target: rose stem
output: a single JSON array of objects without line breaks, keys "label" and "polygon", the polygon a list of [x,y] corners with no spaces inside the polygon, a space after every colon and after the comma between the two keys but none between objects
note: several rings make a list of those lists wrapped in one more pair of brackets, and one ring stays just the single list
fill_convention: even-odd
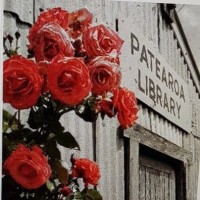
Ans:
[{"label": "rose stem", "polygon": [[[96,148],[97,150],[96,145],[96,141],[97,143],[96,138],[96,121],[94,122],[92,122],[92,130],[93,144],[93,159],[96,163],[97,158],[95,157],[97,157],[96,154]],[[95,191],[97,188],[95,185],[94,187]]]},{"label": "rose stem", "polygon": [[20,125],[20,110],[18,110],[18,125]]}]

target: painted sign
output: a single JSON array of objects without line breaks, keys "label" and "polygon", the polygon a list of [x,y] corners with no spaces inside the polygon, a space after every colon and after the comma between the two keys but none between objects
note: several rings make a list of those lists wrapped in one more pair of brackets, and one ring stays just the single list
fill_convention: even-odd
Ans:
[{"label": "painted sign", "polygon": [[189,96],[188,85],[167,62],[165,59],[152,44],[152,42],[148,41],[142,34],[141,32],[136,31],[137,29],[133,27],[129,28],[128,23],[121,22],[119,26],[119,34],[124,40],[124,44],[122,48],[121,65],[124,70],[126,80],[123,80],[123,85],[134,91],[138,99],[153,109],[167,119],[183,129],[189,132],[191,129],[191,120],[190,115]]}]

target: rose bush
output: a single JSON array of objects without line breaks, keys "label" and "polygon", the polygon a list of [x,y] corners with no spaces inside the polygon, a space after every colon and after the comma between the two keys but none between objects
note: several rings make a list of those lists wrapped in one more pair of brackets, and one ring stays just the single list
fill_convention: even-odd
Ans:
[{"label": "rose bush", "polygon": [[4,102],[9,103],[15,108],[18,109],[22,109],[29,108],[35,104],[36,104],[37,100],[40,95],[42,84],[42,80],[40,76],[38,71],[37,66],[34,62],[25,58],[21,56],[13,56],[13,57],[3,62],[4,67],[3,72],[3,98]]},{"label": "rose bush", "polygon": [[88,55],[92,57],[101,56],[107,56],[116,57],[119,55],[121,47],[123,43],[123,40],[118,36],[116,32],[107,28],[102,24],[101,25],[90,27],[83,33],[83,44],[86,51]]},{"label": "rose bush", "polygon": [[59,26],[61,25],[52,22],[47,24],[46,24],[39,28],[37,32],[37,33],[30,41],[29,49],[33,51],[35,58],[37,62],[47,60],[47,61],[51,61],[56,55],[62,52],[65,56],[73,56],[74,52],[74,50],[69,38],[68,34]]},{"label": "rose bush", "polygon": [[82,60],[78,58],[68,57],[69,58],[65,57],[62,59],[58,60],[54,60],[49,66],[47,70],[47,78],[48,90],[49,88],[51,95],[52,93],[52,98],[58,100],[63,103],[71,106],[76,105],[82,102],[85,97],[87,97],[91,89],[91,85],[88,68],[86,66]]},{"label": "rose bush", "polygon": [[117,116],[120,123],[121,127],[125,129],[132,126],[137,118],[137,111],[138,113],[137,105],[137,101],[134,93],[130,91],[125,88],[121,88],[117,89],[114,89],[113,92],[113,104],[115,108],[116,108],[118,112]]},{"label": "rose bush", "polygon": [[[21,56],[16,56],[18,53],[18,40],[20,36],[19,30],[15,34],[15,38],[8,34],[5,35],[3,39],[4,54],[8,56],[8,60],[4,62],[4,67],[3,71],[4,75],[3,82],[4,102],[9,103],[15,108],[19,110],[12,114],[5,110],[3,112],[3,157],[4,175],[2,178],[2,195],[3,199],[49,199],[53,200],[62,199],[83,199],[90,198],[96,200],[103,199],[96,189],[88,189],[88,184],[97,186],[100,176],[100,171],[97,163],[86,158],[74,159],[72,154],[71,161],[71,171],[64,159],[63,155],[59,147],[80,150],[80,146],[72,134],[66,129],[70,128],[62,125],[63,120],[60,120],[66,112],[74,111],[76,115],[80,117],[87,122],[95,122],[100,114],[103,120],[105,115],[113,117],[117,114],[118,119],[122,128],[127,128],[133,125],[137,117],[137,111],[136,99],[134,93],[125,89],[120,87],[121,82],[120,61],[119,55],[123,40],[119,37],[117,33],[102,24],[95,26],[91,26],[93,15],[85,8],[80,9],[70,13],[60,8],[53,8],[41,13],[29,32],[28,58],[34,57],[37,64],[32,61]],[[30,108],[28,111],[28,119],[26,125],[21,123],[20,115],[20,109]],[[84,187],[78,185],[79,178],[83,179]],[[15,39],[16,48],[14,50],[12,43]],[[95,123],[91,128],[95,131]]]},{"label": "rose bush", "polygon": [[74,164],[72,168],[72,176],[74,177],[83,178],[83,180],[86,185],[91,184],[95,186],[97,185],[100,178],[100,171],[99,167],[96,162],[90,160],[86,158],[83,158],[79,159],[74,159]]},{"label": "rose bush", "polygon": [[9,157],[6,160],[4,164],[5,169],[8,170],[9,173],[18,184],[27,189],[34,189],[38,188],[44,184],[49,178],[51,174],[51,169],[48,163],[48,162],[47,158],[43,155],[42,150],[37,146],[33,146],[31,150],[23,145],[21,144],[20,144],[15,151],[13,151]]},{"label": "rose bush", "polygon": [[92,93],[97,95],[102,94],[113,89],[114,88],[119,87],[121,79],[121,74],[119,66],[115,63],[110,61],[107,57],[97,57],[91,61],[88,65],[89,70],[90,72],[90,76],[92,84]]}]

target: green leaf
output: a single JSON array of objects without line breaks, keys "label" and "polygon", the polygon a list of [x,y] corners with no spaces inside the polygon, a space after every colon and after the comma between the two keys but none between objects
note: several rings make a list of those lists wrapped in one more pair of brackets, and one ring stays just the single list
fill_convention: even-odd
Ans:
[{"label": "green leaf", "polygon": [[12,114],[5,110],[3,110],[3,121],[6,122],[4,121],[8,122],[13,116]]},{"label": "green leaf", "polygon": [[84,190],[82,191],[83,199],[84,200],[102,200],[103,199],[99,192],[93,189],[90,189],[86,191]]},{"label": "green leaf", "polygon": [[38,129],[38,128],[42,127],[44,120],[44,112],[42,107],[40,108],[39,108],[36,110],[35,111],[32,107],[29,114],[28,123],[30,127],[30,128],[34,129]]},{"label": "green leaf", "polygon": [[55,161],[51,163],[52,168],[55,170],[58,180],[59,178],[60,183],[64,183],[63,184],[68,182],[69,176],[68,170],[62,166],[61,162],[59,161]]},{"label": "green leaf", "polygon": [[71,149],[76,148],[79,150],[80,150],[79,144],[78,144],[73,135],[69,132],[65,132],[57,134],[55,138],[56,138],[56,140],[58,143],[59,144],[64,147],[69,148]]},{"label": "green leaf", "polygon": [[59,121],[55,120],[50,122],[49,121],[47,128],[48,131],[54,133],[54,134],[63,133],[64,129],[64,128]]},{"label": "green leaf", "polygon": [[83,200],[82,195],[80,192],[76,192],[74,195],[74,199],[72,200]]},{"label": "green leaf", "polygon": [[66,197],[66,200],[74,200],[74,195],[70,195]]},{"label": "green leaf", "polygon": [[87,122],[95,122],[97,120],[98,114],[94,112],[96,111],[92,110],[88,104],[87,104],[83,106],[78,108],[78,109],[75,110],[75,113],[80,117]]},{"label": "green leaf", "polygon": [[22,128],[23,128],[24,124],[23,126],[17,118],[16,119],[16,114],[18,113],[16,113],[13,115],[8,112],[9,111],[3,110],[3,131],[5,132],[9,129],[7,128],[12,128],[10,129],[14,131]]},{"label": "green leaf", "polygon": [[50,192],[52,192],[55,188],[54,183],[48,180],[46,183],[46,185]]},{"label": "green leaf", "polygon": [[8,122],[3,122],[3,132],[6,132],[7,131],[9,127]]},{"label": "green leaf", "polygon": [[57,147],[56,141],[55,140],[51,140],[46,146],[46,151],[49,156],[52,160],[60,160],[61,158],[61,154],[58,148]]}]

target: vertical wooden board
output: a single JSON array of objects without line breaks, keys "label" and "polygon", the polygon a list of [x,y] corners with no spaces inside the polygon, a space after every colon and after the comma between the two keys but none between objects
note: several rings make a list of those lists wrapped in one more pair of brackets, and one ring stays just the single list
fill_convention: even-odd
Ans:
[{"label": "vertical wooden board", "polygon": [[130,192],[130,200],[137,200],[139,199],[140,191],[139,184],[140,186],[139,179],[139,174],[140,176],[139,169],[139,141],[135,141],[132,137],[130,140],[130,158],[129,162],[130,166],[130,176],[129,174],[130,180],[129,190]]},{"label": "vertical wooden board", "polygon": [[170,142],[171,140],[170,141],[170,137],[169,128],[170,124],[166,119],[165,129],[166,127],[166,140],[167,138]]},{"label": "vertical wooden board", "polygon": [[160,54],[164,55],[163,54],[163,48],[162,50],[163,42],[162,38],[163,32],[162,34],[163,28],[163,22],[161,14],[160,5],[158,7],[158,18],[159,24],[158,25],[159,35],[158,33],[159,41],[159,50]]},{"label": "vertical wooden board", "polygon": [[160,123],[160,119],[161,117],[157,114],[155,114],[156,128],[156,133],[159,135],[161,135],[161,128],[162,124]]},{"label": "vertical wooden board", "polygon": [[151,24],[152,26],[151,31],[152,39],[154,43],[156,48],[158,48],[158,4],[154,3],[151,3],[151,17],[152,19]]},{"label": "vertical wooden board", "polygon": [[177,127],[175,127],[175,135],[177,143],[178,146],[182,146],[181,141],[181,133]]},{"label": "vertical wooden board", "polygon": [[173,123],[172,128],[172,138],[174,138],[172,141],[172,143],[175,139],[175,142],[174,143],[179,146],[180,146],[179,142],[180,138],[180,136],[176,130],[176,127]]},{"label": "vertical wooden board", "polygon": [[187,66],[184,62],[184,57],[182,55],[181,60],[182,58],[183,71],[183,76],[186,83],[187,81]]},{"label": "vertical wooden board", "polygon": [[125,3],[127,3],[127,16],[129,17],[133,17],[131,18],[135,20],[133,21],[137,20],[135,16],[136,16],[137,8],[138,4],[135,2],[121,2],[122,4],[121,5]]},{"label": "vertical wooden board", "polygon": [[145,177],[146,181],[145,182],[146,185],[145,186],[146,190],[145,188],[145,200],[152,200],[150,194],[151,196],[150,184],[151,186],[150,179],[150,174],[148,170],[148,168],[146,168],[146,172]]},{"label": "vertical wooden board", "polygon": [[175,47],[175,63],[177,70],[178,74],[181,74],[181,71],[179,67],[179,59],[178,46],[177,48],[178,44],[178,40]]},{"label": "vertical wooden board", "polygon": [[177,127],[175,127],[175,133],[177,136],[177,145],[181,147],[184,147],[182,146],[182,142],[183,134],[184,134],[183,131],[182,131]]},{"label": "vertical wooden board", "polygon": [[[115,25],[116,23],[116,19],[120,19],[119,18],[121,11],[120,9],[123,4],[120,4],[123,2],[112,2],[111,1],[110,6],[111,7],[107,6],[108,8],[108,14],[107,14],[109,17],[107,20],[108,23],[111,28],[115,30],[116,29]],[[112,13],[111,13],[109,9],[113,10],[112,11]]]},{"label": "vertical wooden board", "polygon": [[[197,109],[198,119],[200,119],[200,103],[197,104]],[[198,120],[197,123],[197,131],[199,135],[200,135],[199,131],[200,133],[200,120]],[[199,100],[198,92],[197,94],[197,102],[199,102],[200,98]]]},{"label": "vertical wooden board", "polygon": [[167,200],[169,199],[169,194],[170,196],[169,191],[169,181],[168,174],[164,172],[164,189],[165,187],[164,195],[164,199]]},{"label": "vertical wooden board", "polygon": [[176,188],[174,187],[176,187],[175,183],[176,183],[175,177],[175,173],[173,171],[172,174],[170,176],[170,189],[171,199],[174,200],[176,199]]},{"label": "vertical wooden board", "polygon": [[138,116],[137,123],[141,125],[145,125],[143,124],[144,120],[143,118],[144,118],[142,106],[141,104],[138,104]]},{"label": "vertical wooden board", "polygon": [[156,171],[155,181],[156,187],[155,188],[155,192],[156,200],[161,200],[160,197],[160,172],[158,171]]},{"label": "vertical wooden board", "polygon": [[192,117],[193,125],[192,123],[193,129],[193,134],[196,135],[197,133],[196,126],[197,122],[196,113],[195,105],[196,103],[194,98],[195,96],[195,87],[192,83],[191,87],[192,85],[191,91],[192,89],[191,93],[192,91]]},{"label": "vertical wooden board", "polygon": [[[101,178],[101,180],[98,187],[103,195],[103,199],[110,199],[111,196],[110,195],[112,192],[112,187],[111,183],[109,179],[109,176],[111,176],[110,160],[110,156],[109,154],[113,145],[111,146],[109,144],[110,140],[106,137],[109,137],[108,134],[102,132],[104,131],[98,131],[97,134],[98,134],[97,139],[97,160],[99,164],[101,170],[101,174],[103,175]],[[97,128],[98,130],[101,125],[102,127],[102,122],[98,122]],[[110,191],[110,193],[108,193],[106,192],[106,188],[108,189],[107,191]],[[106,139],[106,143],[104,139],[104,137]],[[113,171],[111,172],[114,172],[114,168]],[[112,164],[114,164],[113,162]]]},{"label": "vertical wooden board", "polygon": [[195,90],[195,104],[196,118],[197,118],[196,123],[196,132],[198,137],[200,137],[200,134],[198,130],[200,129],[198,129],[199,127],[199,116],[200,118],[199,111],[199,104],[196,102],[199,102],[199,96],[197,92],[196,91],[196,87]]},{"label": "vertical wooden board", "polygon": [[146,197],[145,193],[146,187],[145,189],[146,185],[145,173],[146,175],[145,170],[145,166],[140,165],[140,169],[139,172],[140,176],[139,181],[140,179],[139,188],[139,195],[140,193],[139,197],[140,196],[139,200],[145,200],[145,195]]},{"label": "vertical wooden board", "polygon": [[173,135],[173,126],[170,122],[168,126],[169,140],[171,141],[175,143],[176,143],[176,139],[174,138],[177,136]]},{"label": "vertical wooden board", "polygon": [[[113,181],[113,185],[117,185],[115,187],[116,195],[118,200],[124,199],[125,192],[124,189],[124,178],[125,174],[124,169],[124,163],[129,161],[125,160],[124,159],[124,143],[122,139],[116,138],[117,145],[117,149],[115,153],[115,162],[117,163],[116,166],[116,175],[115,173],[116,178],[114,180],[112,176],[111,178]],[[137,155],[137,153],[135,150],[134,153],[135,154]]]},{"label": "vertical wooden board", "polygon": [[[149,19],[148,6],[149,8],[148,3],[145,3],[142,5],[143,9],[143,20],[142,18],[143,26],[142,24],[143,28],[143,33],[146,38],[148,38],[149,32],[151,30],[150,23],[151,19]],[[146,23],[148,19],[149,23]]]},{"label": "vertical wooden board", "polygon": [[174,39],[174,57],[173,55],[174,62],[174,66],[173,66],[177,73],[179,73],[179,71],[177,59],[177,39]]},{"label": "vertical wooden board", "polygon": [[161,200],[165,200],[165,196],[164,198],[165,194],[165,183],[164,172],[160,172],[160,186],[161,184],[160,190],[160,194]]},{"label": "vertical wooden board", "polygon": [[160,119],[160,135],[163,137],[165,137],[164,127],[164,123],[165,123],[163,118],[161,116]]},{"label": "vertical wooden board", "polygon": [[175,40],[174,36],[174,32],[173,31],[169,32],[171,33],[170,36],[170,42],[171,40],[170,46],[171,56],[171,60],[170,58],[171,65],[176,72],[177,72],[177,70],[175,66],[175,61],[174,56],[175,48],[174,50],[175,43],[174,45],[175,41],[173,40]]},{"label": "vertical wooden board", "polygon": [[155,176],[153,172],[152,174],[153,168],[151,171],[149,168],[150,174],[150,192],[151,190],[150,194],[151,200],[156,200],[155,191],[156,191],[155,187],[156,188]]},{"label": "vertical wooden board", "polygon": [[182,139],[182,135],[180,131],[178,130],[180,129],[175,126],[173,126],[174,133],[173,131],[173,133],[176,140],[176,144],[181,147],[182,147],[181,141]]},{"label": "vertical wooden board", "polygon": [[169,135],[169,123],[166,119],[165,122],[165,138],[168,140],[170,140]]},{"label": "vertical wooden board", "polygon": [[146,36],[147,34],[146,38],[150,41],[152,41],[152,12],[151,7],[152,7],[151,3],[147,3],[146,6],[146,12],[145,10],[146,19],[145,21],[149,23],[146,23]]},{"label": "vertical wooden board", "polygon": [[156,120],[155,113],[152,111],[150,111],[151,127],[151,130],[152,132],[157,133],[156,128],[157,128],[156,125]]},{"label": "vertical wooden board", "polygon": [[168,63],[169,63],[170,55],[169,53],[170,45],[169,31],[170,31],[169,25],[165,24],[165,33],[164,31],[165,35],[164,33],[165,39],[164,37],[165,43],[165,58]]},{"label": "vertical wooden board", "polygon": [[183,65],[182,63],[181,56],[181,50],[182,49],[178,48],[178,66],[180,70],[179,73],[180,71],[179,75],[184,79]]},{"label": "vertical wooden board", "polygon": [[151,120],[150,113],[149,109],[144,107],[145,109],[145,116],[146,120],[145,118],[146,124],[146,128],[150,130],[151,130]]},{"label": "vertical wooden board", "polygon": [[169,61],[170,66],[173,66],[173,32],[170,28],[168,31],[168,36],[169,40],[168,49],[169,58],[168,63]]},{"label": "vertical wooden board", "polygon": [[118,123],[116,119],[115,121],[115,118],[110,119],[106,117],[103,122],[100,118],[99,118],[97,122],[96,134],[97,138],[96,137],[97,143],[97,153],[96,151],[97,158],[97,162],[99,163],[102,175],[102,177],[99,185],[99,189],[103,195],[103,199],[115,199],[119,200],[124,198],[124,151],[123,142],[117,135],[117,129]]},{"label": "vertical wooden board", "polygon": [[143,25],[144,22],[142,21],[143,17],[143,3],[137,3],[136,8],[136,13],[134,25],[135,24],[137,28],[138,26],[138,29],[142,31],[142,34],[144,30],[143,29],[144,26]]}]

